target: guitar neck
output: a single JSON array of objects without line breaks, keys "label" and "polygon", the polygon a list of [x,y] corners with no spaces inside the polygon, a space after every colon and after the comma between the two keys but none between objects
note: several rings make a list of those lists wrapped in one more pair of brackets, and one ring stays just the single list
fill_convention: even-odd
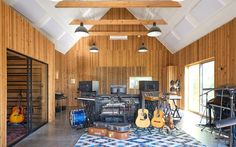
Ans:
[{"label": "guitar neck", "polygon": [[145,106],[145,96],[143,95],[145,95],[143,91],[142,93],[142,109],[144,112]]},{"label": "guitar neck", "polygon": [[22,95],[22,91],[20,91],[18,95],[18,106],[21,106],[21,101],[23,96]]}]

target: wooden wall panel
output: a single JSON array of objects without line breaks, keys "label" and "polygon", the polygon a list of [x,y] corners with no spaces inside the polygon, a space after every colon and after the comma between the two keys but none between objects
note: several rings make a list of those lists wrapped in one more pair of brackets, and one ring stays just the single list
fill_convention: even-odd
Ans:
[{"label": "wooden wall panel", "polygon": [[[56,92],[61,92],[65,94],[66,96],[68,92],[67,93],[68,85],[69,81],[67,76],[68,74],[67,75],[66,60],[66,56],[63,54],[57,51],[55,53],[55,86]],[[64,104],[64,105],[68,105],[68,100],[67,98],[64,102],[63,100]]]},{"label": "wooden wall panel", "polygon": [[[7,114],[7,105],[6,100],[7,94],[6,81],[6,51],[1,49],[3,48],[3,42],[3,40],[2,42],[4,36],[3,35],[3,31],[2,26],[4,19],[3,21],[3,17],[2,13],[0,13],[0,78],[1,76],[0,81],[0,146],[5,147],[6,145],[6,133],[7,135],[6,128],[6,123],[2,123],[5,122],[6,122]],[[0,2],[0,12],[3,12],[2,11],[2,7],[3,3],[2,0]],[[5,80],[3,80],[4,78]]]},{"label": "wooden wall panel", "polygon": [[55,75],[54,77],[55,69],[55,53],[54,44],[47,40],[46,37],[34,28],[32,26],[27,20],[7,5],[1,0],[0,3],[0,62],[0,76],[1,74],[0,83],[0,122],[1,120],[0,127],[0,146],[6,147],[6,132],[7,104],[6,98],[7,90],[6,82],[7,84],[6,71],[6,49],[9,48],[15,51],[26,55],[36,59],[44,62],[48,64],[48,70],[49,80],[48,78],[49,83],[48,87],[49,111],[48,117],[49,121],[53,121],[55,118]]},{"label": "wooden wall panel", "polygon": [[162,81],[163,91],[166,92],[170,93],[171,92],[170,90],[171,86],[170,81],[174,80],[175,82],[177,79],[177,66],[168,66],[163,69],[163,74]]},{"label": "wooden wall panel", "polygon": [[[236,66],[235,60],[236,58],[236,47],[235,49],[236,43],[235,37],[236,27],[236,19],[234,19],[226,24],[196,41],[186,47],[178,52],[174,54],[174,57],[173,64],[178,66],[178,78],[180,79],[181,83],[181,95],[184,96],[184,76],[185,66],[191,64],[204,60],[211,58],[214,58],[215,62],[215,87],[217,87],[227,85],[231,85],[236,86],[236,70],[235,72]],[[182,109],[183,107],[184,109],[184,98],[183,98],[180,105]],[[219,70],[222,66],[223,70]]]},{"label": "wooden wall panel", "polygon": [[[58,65],[56,65],[56,71],[63,71],[67,70],[67,74],[66,78],[59,76],[58,83],[57,89],[64,91],[69,97],[69,105],[76,105],[77,103],[74,99],[77,94],[77,90],[78,82],[82,80],[98,80],[100,83],[100,93],[104,94],[110,92],[110,84],[128,84],[130,76],[152,76],[154,80],[158,80],[162,83],[162,69],[171,63],[173,55],[155,38],[151,38],[146,36],[142,37],[133,36],[129,36],[128,40],[122,41],[118,40],[114,41],[109,40],[109,37],[105,36],[93,36],[91,37],[82,38],[63,58],[63,55],[56,55],[56,61],[58,61]],[[110,26],[101,25],[103,26],[95,26],[90,30],[97,31],[147,31],[145,27],[141,25],[137,25],[129,26],[131,25],[118,26],[114,25]],[[101,19],[135,19],[132,14],[125,9],[112,9]],[[100,49],[99,53],[89,53],[89,47],[93,44],[91,43],[96,43],[96,46]],[[146,53],[138,53],[137,51],[140,46],[144,42],[146,47],[150,50]],[[64,82],[68,82],[64,85],[69,85],[66,87],[60,87],[60,83]],[[76,79],[76,84],[71,84],[69,79]],[[130,90],[129,88],[129,93],[137,93],[137,90]],[[65,67],[60,67],[59,64],[63,66]],[[62,65],[65,63],[67,65]]]}]

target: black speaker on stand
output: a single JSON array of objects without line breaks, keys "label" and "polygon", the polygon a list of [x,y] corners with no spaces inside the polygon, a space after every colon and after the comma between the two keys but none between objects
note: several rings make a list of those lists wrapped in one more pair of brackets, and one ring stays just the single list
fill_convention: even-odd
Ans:
[{"label": "black speaker on stand", "polygon": [[97,81],[79,81],[79,85],[77,90],[81,97],[93,97],[98,95],[99,91],[99,82]]}]

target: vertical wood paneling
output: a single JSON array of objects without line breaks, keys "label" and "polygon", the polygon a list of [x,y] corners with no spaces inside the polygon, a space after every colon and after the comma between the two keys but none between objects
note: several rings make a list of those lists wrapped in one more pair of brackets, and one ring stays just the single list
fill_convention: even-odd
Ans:
[{"label": "vertical wood paneling", "polygon": [[55,71],[55,51],[53,43],[46,39],[41,33],[31,26],[32,25],[19,14],[7,5],[1,0],[0,3],[0,45],[0,76],[1,74],[0,83],[0,122],[1,120],[0,127],[0,132],[1,137],[0,142],[0,146],[6,147],[6,132],[7,114],[6,109],[7,111],[7,103],[6,99],[7,95],[7,87],[6,82],[7,84],[6,71],[6,49],[9,48],[13,50],[36,59],[44,62],[48,64],[48,96],[49,104],[48,102],[49,112],[48,117],[49,121],[53,121],[55,118],[55,75],[54,77]]},{"label": "vertical wood paneling", "polygon": [[[66,60],[65,55],[64,55],[61,53],[57,51],[55,53],[55,76],[56,74],[55,82],[55,86],[56,92],[63,92],[61,93],[67,94],[68,85],[69,81],[67,75],[68,75],[67,72],[66,63],[65,65]],[[68,101],[66,100],[64,105],[68,105]]]},{"label": "vertical wood paneling", "polygon": [[[57,80],[58,85],[64,81],[68,83],[62,83],[68,86],[61,90],[67,94],[69,98],[69,105],[75,105],[78,103],[74,100],[79,80],[98,80],[100,83],[100,93],[110,93],[110,84],[126,84],[128,85],[130,76],[152,76],[154,80],[159,80],[161,84],[162,76],[162,72],[163,68],[167,66],[170,62],[173,55],[155,38],[151,38],[146,36],[141,37],[133,36],[129,36],[128,40],[122,41],[120,40],[116,41],[112,41],[106,36],[90,36],[92,37],[82,38],[65,56],[61,55],[56,55],[56,61],[61,60],[65,61],[64,63],[60,62],[64,68],[66,68],[68,74],[66,80],[62,79]],[[132,26],[126,25],[121,26],[117,25],[107,26],[101,26],[97,25],[90,30],[95,31],[144,31],[147,29],[141,25],[136,25]],[[133,15],[125,9],[112,9],[101,19],[135,19]],[[100,50],[98,54],[90,53],[88,48],[93,44],[91,43],[96,43],[96,45]],[[141,45],[143,41],[150,52],[144,53],[138,53],[137,50]],[[76,79],[76,84],[71,84],[68,82],[71,78]],[[62,69],[57,64],[56,66],[56,70],[61,72],[66,69]],[[128,89],[129,93],[136,93],[139,91]],[[62,87],[57,87],[58,90]]]},{"label": "vertical wood paneling", "polygon": [[163,76],[162,80],[163,84],[162,82],[163,88],[163,92],[167,92],[169,93],[171,92],[170,89],[171,88],[170,81],[174,80],[175,82],[177,79],[177,67],[175,66],[167,66],[167,67],[163,69]]},{"label": "vertical wood paneling", "polygon": [[[6,54],[5,50],[2,49],[4,45],[2,40],[3,40],[4,35],[2,27],[3,21],[3,17],[2,13],[0,13],[0,78],[1,76],[0,81],[0,146],[5,147],[6,145],[6,133],[7,135],[6,128],[6,123],[3,122],[6,122],[7,114],[7,105],[6,101],[7,93],[6,84],[6,80],[2,80],[5,79],[6,79]],[[3,12],[2,11],[2,7],[3,3],[2,0],[0,2],[0,12]]]},{"label": "vertical wood paneling", "polygon": [[[234,19],[226,24],[196,41],[186,47],[178,52],[174,54],[174,58],[173,63],[178,66],[178,79],[180,79],[181,83],[181,95],[184,96],[184,74],[185,66],[197,62],[210,58],[214,58],[215,62],[215,87],[223,86],[225,85],[229,85],[236,86],[236,70],[235,72],[236,66],[235,60],[236,58],[236,47],[235,49],[236,43],[235,37],[236,27],[236,19]],[[181,106],[183,109],[184,105],[184,97],[181,102]],[[222,66],[223,70],[219,70]]]}]

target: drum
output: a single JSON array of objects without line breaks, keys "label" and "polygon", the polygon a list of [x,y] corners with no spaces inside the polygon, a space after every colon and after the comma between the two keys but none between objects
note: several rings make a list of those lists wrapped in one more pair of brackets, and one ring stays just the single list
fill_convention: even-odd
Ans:
[{"label": "drum", "polygon": [[85,123],[86,119],[86,117],[84,109],[79,109],[77,110],[71,110],[70,113],[70,124],[72,128],[76,127],[81,126]]}]

